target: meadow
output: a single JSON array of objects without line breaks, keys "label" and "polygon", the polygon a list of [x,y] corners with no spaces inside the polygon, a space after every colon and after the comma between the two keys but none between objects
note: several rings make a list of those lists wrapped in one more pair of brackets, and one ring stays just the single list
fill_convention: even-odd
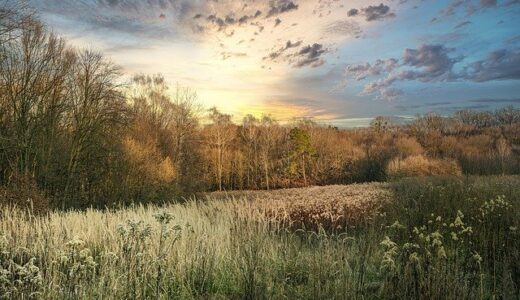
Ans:
[{"label": "meadow", "polygon": [[136,206],[118,210],[57,211],[38,216],[16,209],[3,209],[0,221],[0,298],[8,299],[517,299],[520,295],[520,177],[462,177],[410,178],[387,184],[377,183],[253,192],[212,193],[183,203],[158,206]]}]

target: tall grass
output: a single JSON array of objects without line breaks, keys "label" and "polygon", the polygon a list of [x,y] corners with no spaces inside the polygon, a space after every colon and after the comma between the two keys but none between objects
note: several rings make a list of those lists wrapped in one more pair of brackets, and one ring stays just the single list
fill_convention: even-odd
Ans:
[{"label": "tall grass", "polygon": [[407,179],[394,184],[395,200],[386,209],[388,221],[395,220],[383,244],[385,248],[386,267],[389,275],[384,288],[398,298],[503,299],[517,299],[520,294],[520,177],[439,177],[437,178]]},{"label": "tall grass", "polygon": [[[324,227],[298,229],[274,217],[264,205],[270,194],[263,194],[264,200],[245,199],[213,199],[189,202],[160,208],[139,206],[118,211],[100,211],[96,210],[56,212],[36,217],[20,210],[3,210],[0,221],[0,298],[11,299],[389,299],[411,298],[436,299],[514,298],[520,296],[518,282],[519,241],[518,228],[520,197],[519,178],[489,178],[405,180],[394,184],[394,199],[377,212],[377,216],[351,230],[339,231]],[[301,197],[316,197],[316,193],[302,190]],[[387,187],[375,185],[365,188],[380,189]],[[458,240],[453,240],[452,232],[457,235]]]}]

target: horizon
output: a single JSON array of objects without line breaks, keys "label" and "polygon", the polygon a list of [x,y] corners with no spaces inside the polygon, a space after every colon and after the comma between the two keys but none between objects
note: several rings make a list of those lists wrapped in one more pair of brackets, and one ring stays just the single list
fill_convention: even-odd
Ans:
[{"label": "horizon", "polygon": [[151,74],[161,73],[170,84],[175,83],[195,89],[204,108],[215,106],[239,120],[247,114],[256,116],[269,115],[282,122],[298,118],[311,118],[323,123],[341,127],[367,126],[375,116],[408,117],[433,112],[446,116],[463,109],[491,110],[520,105],[520,40],[519,1],[412,1],[343,1],[337,0],[217,1],[153,0],[144,2],[135,0],[85,1],[29,0],[30,4],[53,31],[65,37],[72,45],[100,51],[123,68],[125,78],[138,73]]}]

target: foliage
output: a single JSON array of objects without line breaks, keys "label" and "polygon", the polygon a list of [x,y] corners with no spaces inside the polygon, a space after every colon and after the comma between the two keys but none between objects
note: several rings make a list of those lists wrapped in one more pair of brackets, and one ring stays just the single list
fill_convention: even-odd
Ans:
[{"label": "foliage", "polygon": [[441,159],[427,158],[421,155],[414,156],[409,156],[403,160],[395,159],[390,162],[387,167],[387,174],[393,178],[421,176],[444,175],[451,175],[460,176],[462,172],[456,161],[447,159]]}]

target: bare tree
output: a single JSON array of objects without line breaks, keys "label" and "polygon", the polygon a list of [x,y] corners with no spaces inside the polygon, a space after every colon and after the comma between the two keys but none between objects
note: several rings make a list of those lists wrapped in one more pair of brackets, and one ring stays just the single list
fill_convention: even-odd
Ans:
[{"label": "bare tree", "polygon": [[[39,139],[43,133],[53,135],[50,126],[58,126],[60,115],[63,110],[63,89],[66,76],[70,69],[73,56],[63,40],[51,34],[47,34],[41,24],[33,23],[23,29],[22,35],[17,41],[10,44],[9,51],[5,52],[4,59],[0,60],[0,84],[2,91],[0,97],[2,121],[10,125],[4,127],[3,137],[6,141],[2,144],[9,149],[3,149],[11,154],[9,158],[11,170],[27,175],[34,176],[37,166],[38,150],[51,151],[53,139]],[[38,140],[46,144],[38,144]]]},{"label": "bare tree", "polygon": [[21,34],[21,30],[24,26],[24,24],[35,22],[33,18],[34,13],[30,10],[26,2],[19,0],[2,0],[0,3],[0,44],[8,42],[19,38]]},{"label": "bare tree", "polygon": [[212,123],[208,126],[209,132],[209,136],[207,137],[209,145],[215,150],[215,173],[219,190],[223,190],[223,179],[224,157],[225,152],[229,147],[231,142],[234,138],[236,129],[231,120],[231,115],[221,113],[215,106],[209,110],[209,117]]},{"label": "bare tree", "polygon": [[71,136],[70,141],[67,168],[67,180],[65,186],[65,195],[69,192],[71,185],[77,178],[77,170],[82,161],[85,162],[85,155],[90,151],[97,151],[95,141],[102,140],[108,138],[112,128],[122,121],[124,106],[124,100],[119,90],[118,79],[120,75],[119,68],[103,58],[101,54],[90,51],[84,51],[79,53],[68,78],[67,95],[70,101],[67,113],[66,123]]},{"label": "bare tree", "polygon": [[270,190],[270,181],[271,159],[272,152],[274,151],[276,141],[279,136],[280,131],[278,123],[274,119],[269,116],[263,116],[261,121],[260,134],[260,145],[259,150],[261,159],[263,166],[263,170],[266,190]]}]

